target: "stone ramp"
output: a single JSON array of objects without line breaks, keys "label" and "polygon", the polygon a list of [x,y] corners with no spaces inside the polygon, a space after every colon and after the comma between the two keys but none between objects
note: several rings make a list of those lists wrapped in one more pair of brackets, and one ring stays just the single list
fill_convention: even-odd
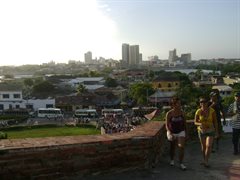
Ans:
[{"label": "stone ramp", "polygon": [[93,179],[96,180],[129,180],[159,180],[157,179],[166,180],[200,180],[240,180],[240,155],[233,155],[233,150],[231,140],[231,134],[225,134],[220,142],[220,146],[219,150],[211,154],[210,161],[209,161],[211,168],[206,168],[199,164],[202,160],[202,155],[200,149],[200,145],[198,141],[194,141],[187,143],[185,155],[185,163],[187,167],[187,171],[182,171],[177,163],[173,168],[169,164],[169,157],[166,152],[161,160],[155,168],[142,170],[140,169],[131,170],[123,172],[118,172],[109,174],[99,175],[83,178],[89,180]]}]

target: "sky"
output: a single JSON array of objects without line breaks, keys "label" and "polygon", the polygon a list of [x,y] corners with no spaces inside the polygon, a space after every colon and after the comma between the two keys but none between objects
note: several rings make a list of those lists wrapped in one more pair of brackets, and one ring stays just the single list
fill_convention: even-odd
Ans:
[{"label": "sky", "polygon": [[145,61],[151,56],[157,55],[161,59],[168,59],[169,50],[177,49],[177,55],[179,56],[184,53],[192,53],[192,60],[219,58],[240,58],[240,0],[0,0],[0,66],[8,65],[40,64],[54,61],[57,63],[66,63],[70,60],[84,61],[84,53],[91,51],[94,58],[97,57],[111,58],[117,60],[121,60],[121,51],[122,43],[127,43],[131,45],[138,45]]}]

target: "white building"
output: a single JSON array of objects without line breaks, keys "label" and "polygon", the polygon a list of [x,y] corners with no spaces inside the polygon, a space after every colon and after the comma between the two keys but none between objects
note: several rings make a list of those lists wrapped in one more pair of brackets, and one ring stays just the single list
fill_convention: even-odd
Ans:
[{"label": "white building", "polygon": [[66,83],[68,84],[75,88],[77,88],[78,85],[81,84],[85,86],[87,90],[95,90],[99,88],[104,87],[104,83],[105,83],[104,77],[83,77],[81,78],[76,78],[69,81]]},{"label": "white building", "polygon": [[88,52],[84,54],[85,62],[85,63],[90,64],[92,63],[92,52],[88,51]]},{"label": "white building", "polygon": [[131,45],[129,48],[129,65],[138,65],[140,60],[139,59],[140,55],[139,54],[139,45]]},{"label": "white building", "polygon": [[8,89],[4,87],[0,89],[0,111],[6,110],[9,109],[18,109],[22,108],[24,109],[26,108],[35,111],[39,108],[46,108],[55,107],[55,99],[29,99],[27,100],[23,99],[22,94],[22,90],[14,90],[10,88]]},{"label": "white building", "polygon": [[25,108],[24,103],[23,105],[22,92],[21,90],[14,90],[8,89],[10,90],[4,89],[6,90],[0,90],[0,111],[7,109],[21,108]]},{"label": "white building", "polygon": [[211,87],[213,88],[211,89],[218,89],[221,96],[224,97],[230,96],[232,92],[232,88],[230,86],[226,85],[216,85]]}]

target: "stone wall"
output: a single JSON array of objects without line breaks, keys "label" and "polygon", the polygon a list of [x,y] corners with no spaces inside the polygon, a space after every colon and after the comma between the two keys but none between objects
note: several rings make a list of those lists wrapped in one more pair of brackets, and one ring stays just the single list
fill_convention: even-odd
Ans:
[{"label": "stone wall", "polygon": [[131,132],[122,134],[104,135],[74,136],[58,137],[40,138],[10,139],[0,140],[0,179],[67,179],[70,177],[80,177],[91,174],[97,174],[107,172],[121,171],[138,168],[149,168],[159,161],[166,144],[166,131],[163,122],[150,122],[138,127]]}]

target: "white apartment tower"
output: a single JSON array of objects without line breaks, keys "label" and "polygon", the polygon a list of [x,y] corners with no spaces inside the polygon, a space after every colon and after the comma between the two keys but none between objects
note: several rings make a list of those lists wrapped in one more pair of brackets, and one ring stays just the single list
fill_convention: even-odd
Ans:
[{"label": "white apartment tower", "polygon": [[139,45],[131,45],[129,48],[129,65],[138,65],[140,60],[139,59],[140,56],[139,51]]},{"label": "white apartment tower", "polygon": [[89,64],[92,63],[92,52],[88,51],[88,52],[84,54],[85,62],[85,63]]}]

